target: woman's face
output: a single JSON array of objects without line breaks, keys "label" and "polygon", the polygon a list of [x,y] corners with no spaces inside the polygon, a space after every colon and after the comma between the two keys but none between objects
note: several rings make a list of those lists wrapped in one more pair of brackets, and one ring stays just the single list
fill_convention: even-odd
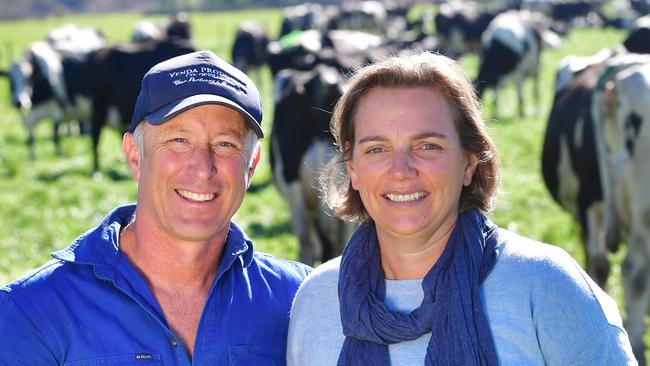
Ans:
[{"label": "woman's face", "polygon": [[446,235],[454,225],[458,214],[461,189],[470,184],[477,161],[475,154],[467,154],[461,147],[459,135],[454,125],[451,112],[443,95],[433,88],[421,87],[402,87],[398,88],[373,88],[361,100],[354,115],[355,141],[346,145],[353,148],[351,157],[347,164],[353,188],[358,191],[370,217],[374,220],[380,238],[388,236],[402,238],[419,237],[432,239]]}]

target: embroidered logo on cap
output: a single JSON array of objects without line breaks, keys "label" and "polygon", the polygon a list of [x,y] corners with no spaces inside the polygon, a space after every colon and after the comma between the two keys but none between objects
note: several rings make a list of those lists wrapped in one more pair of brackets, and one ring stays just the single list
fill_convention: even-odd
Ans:
[{"label": "embroidered logo on cap", "polygon": [[226,73],[219,69],[206,66],[202,66],[198,68],[190,68],[178,71],[170,72],[169,75],[172,83],[176,86],[190,82],[194,83],[205,82],[215,85],[225,85],[240,92],[247,94],[246,86],[244,82]]}]

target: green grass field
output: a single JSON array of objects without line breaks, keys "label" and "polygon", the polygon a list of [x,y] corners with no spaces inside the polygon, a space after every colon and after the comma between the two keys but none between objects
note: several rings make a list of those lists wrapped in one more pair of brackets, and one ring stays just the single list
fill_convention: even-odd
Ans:
[{"label": "green grass field", "polygon": [[[136,187],[129,175],[120,151],[121,137],[117,131],[105,128],[100,144],[102,172],[96,176],[91,175],[90,138],[74,136],[62,138],[63,156],[56,156],[51,138],[52,128],[48,121],[42,121],[37,130],[37,159],[30,160],[26,146],[26,133],[18,114],[11,106],[7,81],[3,77],[0,81],[0,191],[3,197],[0,209],[0,283],[4,283],[48,260],[50,251],[64,247],[80,234],[92,227],[114,206],[134,201]],[[498,147],[503,167],[502,189],[492,219],[499,225],[535,239],[563,247],[580,263],[584,263],[578,228],[570,216],[553,201],[542,182],[540,167],[541,146],[554,86],[554,73],[559,60],[567,54],[590,55],[603,48],[614,46],[624,38],[624,32],[612,30],[581,29],[573,31],[559,49],[547,50],[543,56],[541,82],[541,99],[538,103],[528,97],[525,118],[517,117],[514,87],[507,88],[500,100],[500,120],[487,122]],[[297,259],[297,243],[290,230],[287,207],[272,184],[266,144],[265,155],[242,207],[235,218],[255,240],[257,249],[287,258]],[[142,17],[134,14],[108,14],[99,16],[63,17],[0,23],[0,66],[6,69],[13,58],[19,56],[30,42],[42,40],[49,29],[68,23],[97,26],[112,43],[128,41],[134,23]],[[202,49],[209,49],[229,60],[235,28],[241,19],[255,19],[265,24],[273,36],[280,26],[280,10],[252,11],[190,14],[195,45]],[[264,130],[270,133],[272,111],[271,82],[268,71],[264,70],[261,80],[257,80],[264,97],[265,113]],[[624,253],[617,253],[611,257],[615,265],[606,289],[622,306],[622,288],[620,282],[620,263]],[[470,76],[474,76],[477,69],[477,57],[468,56],[461,63]],[[486,104],[484,116],[491,116],[491,104]],[[526,95],[533,95],[530,88]]]}]

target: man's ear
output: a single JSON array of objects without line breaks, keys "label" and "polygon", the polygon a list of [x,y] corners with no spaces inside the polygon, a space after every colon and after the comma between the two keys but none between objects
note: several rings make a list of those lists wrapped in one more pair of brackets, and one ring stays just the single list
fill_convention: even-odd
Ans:
[{"label": "man's ear", "polygon": [[250,164],[248,172],[248,186],[250,186],[250,182],[252,181],[252,178],[260,160],[261,156],[261,145],[258,140],[256,146],[255,151],[253,154],[253,158]]},{"label": "man's ear", "polygon": [[134,137],[135,136],[131,133],[128,132],[124,134],[122,144],[122,149],[127,163],[131,171],[132,176],[137,182],[140,177],[140,152]]}]

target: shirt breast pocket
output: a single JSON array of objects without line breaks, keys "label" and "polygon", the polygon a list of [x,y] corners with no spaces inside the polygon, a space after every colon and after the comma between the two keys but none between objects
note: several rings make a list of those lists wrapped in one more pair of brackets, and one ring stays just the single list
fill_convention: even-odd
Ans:
[{"label": "shirt breast pocket", "polygon": [[159,354],[155,354],[143,352],[143,353],[128,354],[85,359],[67,362],[62,365],[66,366],[162,366],[163,363]]},{"label": "shirt breast pocket", "polygon": [[235,366],[255,366],[259,365],[272,366],[284,366],[286,363],[285,352],[286,354],[286,349],[277,346],[267,345],[240,345],[236,346],[231,346],[229,351],[230,361],[230,365]]}]

